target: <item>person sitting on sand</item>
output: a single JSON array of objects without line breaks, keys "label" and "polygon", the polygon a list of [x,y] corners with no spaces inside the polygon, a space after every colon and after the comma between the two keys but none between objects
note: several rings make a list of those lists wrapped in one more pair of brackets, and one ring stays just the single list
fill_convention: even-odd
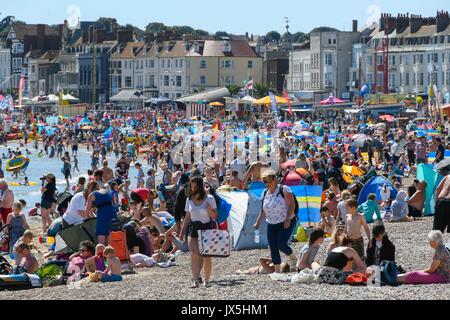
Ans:
[{"label": "person sitting on sand", "polygon": [[123,280],[121,273],[122,273],[122,266],[120,261],[115,254],[115,250],[112,246],[108,246],[104,249],[103,254],[107,260],[108,267],[103,271],[96,271],[95,276],[102,282],[117,282]]},{"label": "person sitting on sand", "polygon": [[12,251],[14,254],[15,260],[15,264],[17,267],[20,263],[21,259],[18,249],[20,244],[24,243],[29,245],[32,250],[34,247],[32,243],[34,235],[32,231],[30,230],[26,230],[23,235],[23,236],[18,239],[15,244]]},{"label": "person sitting on sand", "polygon": [[168,232],[164,234],[160,234],[157,228],[153,227],[150,230],[150,234],[152,239],[153,247],[153,252],[157,252],[161,251],[167,253],[174,253],[179,250],[181,250],[182,245],[180,240],[172,233]]},{"label": "person sitting on sand", "polygon": [[28,273],[30,274],[35,273],[39,266],[39,264],[36,258],[31,252],[31,248],[29,244],[23,242],[23,243],[19,244],[16,250],[20,258],[20,262],[19,265],[14,268],[14,274]]},{"label": "person sitting on sand", "polygon": [[392,222],[409,222],[413,221],[413,218],[408,216],[409,210],[408,211],[408,206],[405,200],[406,200],[407,196],[406,192],[402,190],[398,192],[396,198],[392,203],[391,207],[392,215]]},{"label": "person sitting on sand", "polygon": [[422,180],[423,181],[418,181],[415,185],[416,190],[412,196],[407,198],[406,201],[410,210],[410,216],[414,217],[418,217],[422,216],[422,212],[425,205],[425,197],[426,199],[425,191],[427,184],[426,182]]},{"label": "person sitting on sand", "polygon": [[[352,240],[344,233],[341,238],[341,245],[330,252],[327,257],[323,267],[318,271],[320,282],[330,284],[344,284],[346,277],[354,271],[360,272],[365,274],[367,269],[365,264],[360,257],[359,253],[355,249],[351,248]],[[356,265],[353,271],[353,265]]]},{"label": "person sitting on sand", "polygon": [[106,267],[105,263],[104,252],[105,246],[102,244],[98,244],[95,248],[95,255],[91,257],[86,260],[85,267],[87,272],[94,273],[97,271],[101,271],[101,272],[105,271]]},{"label": "person sitting on sand", "polygon": [[[237,275],[248,275],[267,274],[271,274],[275,272],[275,268],[273,264],[272,259],[270,258],[261,257],[259,260],[260,264],[258,267],[253,267],[243,271],[239,269],[235,271],[236,276]],[[281,273],[288,273],[290,272],[290,268],[289,264],[282,262],[280,266],[281,270]]]},{"label": "person sitting on sand", "polygon": [[430,268],[420,271],[413,271],[398,275],[397,280],[398,283],[411,284],[424,284],[447,283],[450,279],[450,251],[445,246],[442,232],[438,230],[433,230],[428,234],[429,246],[435,250]]},{"label": "person sitting on sand", "polygon": [[343,221],[342,221],[338,223],[333,234],[331,238],[331,242],[328,246],[327,248],[327,252],[328,254],[334,249],[337,247],[341,246],[341,237],[344,232],[345,228],[345,225]]},{"label": "person sitting on sand", "polygon": [[308,244],[304,245],[299,254],[296,267],[300,271],[307,268],[313,270],[311,271],[316,271],[320,269],[320,264],[315,261],[315,258],[320,248],[324,241],[325,234],[324,230],[319,228],[312,231],[311,235],[310,233]]},{"label": "person sitting on sand", "polygon": [[391,261],[395,262],[395,247],[386,234],[384,225],[381,223],[375,223],[372,230],[372,245],[367,247],[367,252],[366,263],[368,267],[374,265],[379,266],[382,261]]},{"label": "person sitting on sand", "polygon": [[378,203],[376,200],[376,195],[372,193],[368,195],[367,201],[362,204],[357,208],[359,213],[364,213],[365,219],[367,223],[373,223],[373,217],[374,213],[376,214],[377,218],[378,221],[382,221],[380,210]]}]

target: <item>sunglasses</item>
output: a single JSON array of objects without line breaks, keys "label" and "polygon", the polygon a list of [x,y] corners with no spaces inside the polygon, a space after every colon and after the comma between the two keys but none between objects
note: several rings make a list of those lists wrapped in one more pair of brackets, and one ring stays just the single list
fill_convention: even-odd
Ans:
[{"label": "sunglasses", "polygon": [[262,179],[262,182],[265,184],[269,183],[273,181],[273,178],[264,178],[266,179]]}]

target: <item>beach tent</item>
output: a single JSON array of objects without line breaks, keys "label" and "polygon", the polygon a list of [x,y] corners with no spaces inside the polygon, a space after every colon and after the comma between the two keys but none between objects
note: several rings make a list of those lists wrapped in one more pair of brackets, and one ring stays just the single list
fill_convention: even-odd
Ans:
[{"label": "beach tent", "polygon": [[398,192],[394,187],[390,180],[381,176],[377,176],[370,179],[363,187],[360,192],[358,199],[358,204],[360,205],[366,201],[369,194],[373,193],[377,195],[376,196],[377,202],[382,200],[380,192],[382,187],[386,184],[387,188],[390,189],[390,199],[394,200]]},{"label": "beach tent", "polygon": [[233,250],[243,250],[267,248],[268,246],[267,233],[267,222],[264,220],[261,224],[259,229],[260,233],[260,239],[259,243],[255,243],[254,238],[255,231],[253,227],[261,210],[261,198],[251,193],[234,191],[231,192],[221,191],[217,193],[222,199],[231,204],[231,211],[227,223],[231,238]]},{"label": "beach tent", "polygon": [[425,203],[424,212],[423,212],[425,216],[434,215],[435,211],[435,192],[437,187],[443,178],[438,172],[428,165],[424,164],[418,164],[416,176],[418,180],[424,180],[427,184],[425,192]]}]

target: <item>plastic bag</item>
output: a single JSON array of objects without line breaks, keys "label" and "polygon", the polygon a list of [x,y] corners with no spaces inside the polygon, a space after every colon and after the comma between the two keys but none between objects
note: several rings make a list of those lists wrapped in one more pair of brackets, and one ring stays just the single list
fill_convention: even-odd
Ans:
[{"label": "plastic bag", "polygon": [[296,283],[303,284],[307,284],[318,283],[319,281],[319,276],[309,269],[304,269],[299,272],[299,273],[292,276],[291,283],[295,284]]}]

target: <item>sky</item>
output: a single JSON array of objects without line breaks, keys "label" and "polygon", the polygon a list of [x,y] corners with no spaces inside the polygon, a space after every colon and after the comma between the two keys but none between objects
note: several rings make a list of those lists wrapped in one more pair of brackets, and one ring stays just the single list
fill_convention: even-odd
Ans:
[{"label": "sky", "polygon": [[143,29],[150,22],[162,22],[167,25],[188,25],[197,29],[203,29],[212,33],[219,31],[225,31],[236,34],[242,34],[246,32],[250,34],[261,35],[273,30],[283,33],[285,29],[285,16],[290,19],[290,32],[294,33],[299,31],[308,32],[317,26],[330,26],[342,30],[351,30],[352,20],[357,18],[360,27],[379,18],[381,12],[421,14],[425,16],[435,16],[437,10],[449,10],[448,0],[316,0],[227,0],[223,1],[213,0],[168,0],[164,1],[144,0],[109,1],[101,0],[3,0],[0,9],[0,20],[9,15],[15,16],[17,20],[33,23],[60,24],[65,20],[76,21],[78,16],[84,21],[97,20],[100,16],[117,18],[120,25],[129,23]]}]

